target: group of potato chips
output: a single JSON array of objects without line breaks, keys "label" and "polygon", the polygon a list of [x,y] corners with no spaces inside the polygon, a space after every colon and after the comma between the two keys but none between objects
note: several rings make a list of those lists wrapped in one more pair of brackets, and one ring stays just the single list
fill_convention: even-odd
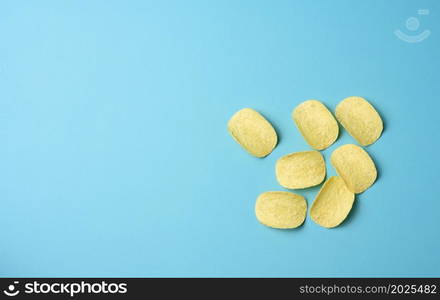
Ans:
[{"label": "group of potato chips", "polygon": [[[297,127],[308,144],[315,150],[291,153],[279,158],[275,167],[276,178],[280,185],[288,189],[303,189],[321,184],[326,176],[326,167],[324,159],[319,150],[324,150],[335,142],[339,134],[337,119],[355,140],[362,146],[367,146],[375,142],[381,135],[383,128],[382,119],[372,105],[362,97],[348,97],[338,104],[335,111],[336,120],[333,115],[319,100],[308,100],[298,105],[292,112],[292,117]],[[376,167],[372,159],[363,148],[353,144],[347,144],[337,148],[331,155],[331,163],[338,175],[328,178],[322,186],[313,203],[310,210],[310,215],[313,221],[323,227],[332,228],[341,224],[348,215],[353,205],[356,194],[361,193],[367,189],[375,182],[377,175]],[[259,195],[255,207],[255,213],[258,220],[263,224],[270,227],[282,229],[296,228],[305,221],[307,210],[307,202],[303,196],[289,192],[281,191],[269,191]],[[234,139],[248,152],[257,157],[264,157],[270,154],[277,145],[277,134],[273,127],[261,114],[250,108],[244,108],[233,115],[228,124],[228,130]]]}]

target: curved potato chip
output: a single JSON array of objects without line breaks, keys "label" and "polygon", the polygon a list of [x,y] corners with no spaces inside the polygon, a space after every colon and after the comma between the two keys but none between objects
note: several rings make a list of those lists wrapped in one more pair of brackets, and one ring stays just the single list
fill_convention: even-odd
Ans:
[{"label": "curved potato chip", "polygon": [[348,215],[352,207],[354,200],[354,193],[349,190],[341,177],[337,176],[333,176],[328,179],[321,188],[312,205],[310,212],[311,217],[314,222],[323,227],[330,228],[336,227],[342,223]]},{"label": "curved potato chip", "polygon": [[281,191],[271,191],[260,194],[257,199],[255,209],[256,216],[259,222],[267,226],[280,229],[286,229],[295,228],[301,225],[305,220],[307,208],[307,204],[304,197],[293,193]]},{"label": "curved potato chip", "polygon": [[381,135],[383,128],[383,123],[381,117],[372,105],[362,97],[348,97],[340,102],[337,106],[335,112],[336,118],[349,133],[351,136],[363,146],[369,145],[375,142]]},{"label": "curved potato chip", "polygon": [[360,147],[352,144],[347,144],[336,149],[331,155],[331,163],[337,171],[338,175],[342,177],[349,190],[357,194],[364,191],[372,185],[376,179],[377,173],[375,165],[373,161],[366,151]]},{"label": "curved potato chip", "polygon": [[326,169],[324,159],[321,153],[317,151],[306,151],[304,152],[299,152],[287,154],[279,159],[276,164],[276,177],[281,186],[291,189],[300,189],[314,186],[319,184],[324,180],[326,173]]},{"label": "curved potato chip", "polygon": [[257,157],[264,157],[271,153],[277,143],[277,135],[271,124],[260,114],[254,110],[249,108],[244,108],[234,114],[228,123],[228,130],[232,137],[247,151],[251,154]]},{"label": "curved potato chip", "polygon": [[320,102],[316,100],[307,100],[296,107],[291,115],[300,132],[310,146],[315,149],[322,150],[330,146],[338,138],[339,128],[337,123],[331,112]]}]

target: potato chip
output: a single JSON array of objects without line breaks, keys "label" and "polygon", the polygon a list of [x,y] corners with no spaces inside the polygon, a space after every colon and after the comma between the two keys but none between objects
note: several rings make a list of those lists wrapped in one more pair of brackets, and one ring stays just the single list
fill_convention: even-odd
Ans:
[{"label": "potato chip", "polygon": [[352,144],[347,144],[336,149],[331,155],[331,163],[337,171],[338,175],[342,177],[349,190],[357,194],[364,191],[372,185],[376,179],[377,173],[375,165],[373,161],[366,151],[360,147]]},{"label": "potato chip", "polygon": [[342,125],[357,142],[363,146],[369,145],[375,142],[381,135],[383,128],[383,123],[381,117],[372,105],[362,97],[348,97],[340,102],[337,106],[335,113],[337,119]]},{"label": "potato chip", "polygon": [[307,208],[307,204],[304,197],[293,193],[282,191],[271,191],[260,194],[257,199],[255,209],[256,216],[259,222],[267,226],[280,229],[286,229],[295,228],[301,225],[305,220]]},{"label": "potato chip", "polygon": [[249,108],[244,108],[234,114],[228,123],[228,130],[233,138],[246,150],[251,154],[257,157],[264,157],[271,153],[277,143],[277,135],[271,124],[260,114],[254,110]]},{"label": "potato chip", "polygon": [[321,188],[312,205],[310,211],[310,215],[313,221],[319,225],[328,228],[336,227],[342,223],[348,215],[352,207],[354,200],[354,193],[349,190],[341,177],[337,176],[333,176],[328,179]]},{"label": "potato chip", "polygon": [[279,159],[276,164],[276,177],[281,186],[291,189],[300,189],[314,186],[319,184],[324,180],[326,173],[326,169],[324,159],[320,152],[316,151],[306,151],[304,152],[299,152],[287,154]]},{"label": "potato chip", "polygon": [[337,123],[331,112],[320,102],[316,100],[307,100],[296,107],[292,113],[292,117],[296,125],[308,144],[313,148],[318,150],[322,150],[330,146],[338,138],[339,128]]}]

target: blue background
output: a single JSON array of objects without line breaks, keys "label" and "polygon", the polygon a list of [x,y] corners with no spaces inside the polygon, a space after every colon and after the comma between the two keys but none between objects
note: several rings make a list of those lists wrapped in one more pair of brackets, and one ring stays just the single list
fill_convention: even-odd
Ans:
[{"label": "blue background", "polygon": [[[433,1],[179,1],[1,1],[0,9],[0,276],[440,276],[440,254],[439,139],[440,1]],[[290,113],[297,104],[308,99],[320,99],[333,111],[339,100],[352,95],[365,96],[381,112],[386,128],[378,142],[366,149],[376,161],[380,175],[375,185],[358,197],[352,213],[343,225],[333,230],[321,228],[308,218],[302,227],[288,231],[270,229],[258,223],[253,213],[256,196],[267,190],[282,190],[274,177],[274,164],[279,157],[287,153],[310,149],[293,124]],[[227,133],[226,124],[233,113],[244,107],[251,107],[261,112],[275,125],[281,142],[265,160],[251,157],[236,144]],[[412,16],[420,18],[420,28],[415,34],[429,28],[432,36],[420,43],[412,44],[399,40],[393,33],[397,28],[411,35],[405,28],[405,20]],[[337,142],[323,153],[326,159],[337,146],[355,141],[343,130]],[[319,187],[298,191],[311,204]],[[417,16],[418,9],[430,9],[430,15]],[[328,174],[336,174],[329,163]]]}]

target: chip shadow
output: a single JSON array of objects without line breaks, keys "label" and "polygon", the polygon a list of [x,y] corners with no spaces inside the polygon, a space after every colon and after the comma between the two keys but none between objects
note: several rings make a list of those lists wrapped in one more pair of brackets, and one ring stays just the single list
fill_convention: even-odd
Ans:
[{"label": "chip shadow", "polygon": [[375,143],[379,140],[380,140],[384,132],[387,130],[388,122],[381,110],[382,109],[378,109],[378,107],[374,102],[369,99],[365,98],[368,102],[372,105],[379,115],[382,121],[383,127],[381,134],[381,136],[375,142]]},{"label": "chip shadow", "polygon": [[[371,150],[370,150],[366,148],[365,149],[370,156],[373,161],[376,168],[377,173],[377,177],[376,177],[375,181],[372,186],[380,179],[383,174],[382,171],[381,165],[376,158],[375,154],[372,154]],[[371,185],[367,190],[362,193],[367,192],[370,187],[371,189]]]},{"label": "chip shadow", "polygon": [[360,207],[358,206],[362,205],[359,203],[363,197],[361,194],[357,194],[356,196],[355,194],[355,199],[353,203],[352,210],[351,208],[350,212],[344,221],[337,227],[335,228],[344,228],[345,226],[349,226],[352,222],[353,224],[353,219],[355,219],[359,213]]},{"label": "chip shadow", "polygon": [[268,114],[264,114],[263,117],[271,124],[275,131],[277,136],[277,143],[272,151],[280,144],[283,138],[283,134],[280,132],[282,132],[277,125],[273,122],[273,118],[272,117],[267,115]]}]

